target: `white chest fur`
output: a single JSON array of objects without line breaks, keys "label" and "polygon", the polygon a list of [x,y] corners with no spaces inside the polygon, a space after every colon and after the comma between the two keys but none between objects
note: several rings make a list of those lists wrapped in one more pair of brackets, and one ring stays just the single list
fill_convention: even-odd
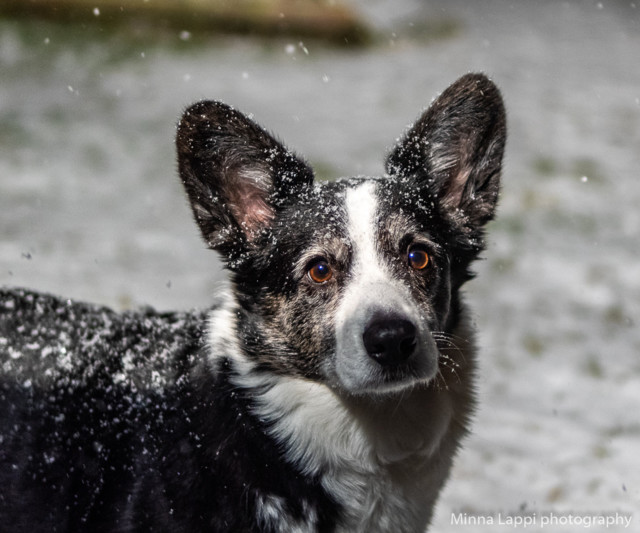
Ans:
[{"label": "white chest fur", "polygon": [[451,422],[452,406],[445,392],[434,393],[427,389],[419,389],[373,400],[344,400],[323,385],[292,377],[258,376],[244,375],[245,387],[250,380],[262,390],[256,414],[273,422],[272,430],[275,438],[286,444],[290,460],[308,474],[321,474],[324,487],[345,508],[344,532],[415,532],[423,530],[431,514],[433,505],[448,470],[448,461],[442,462],[440,446]]}]

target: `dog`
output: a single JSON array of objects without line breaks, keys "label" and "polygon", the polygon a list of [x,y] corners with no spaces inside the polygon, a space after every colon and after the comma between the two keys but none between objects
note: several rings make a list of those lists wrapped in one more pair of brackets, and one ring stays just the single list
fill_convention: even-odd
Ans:
[{"label": "dog", "polygon": [[68,532],[115,533],[168,532],[424,532],[474,410],[474,333],[459,289],[474,276],[469,267],[485,247],[485,224],[493,218],[498,198],[506,133],[504,105],[498,88],[483,74],[467,74],[455,82],[434,101],[387,156],[385,175],[315,183],[312,168],[248,117],[221,102],[201,101],[185,111],[177,130],[178,169],[197,224],[207,245],[221,255],[230,278],[229,288],[209,310],[161,313],[149,309],[117,313],[109,309],[21,289],[0,291],[0,529],[6,533]]}]

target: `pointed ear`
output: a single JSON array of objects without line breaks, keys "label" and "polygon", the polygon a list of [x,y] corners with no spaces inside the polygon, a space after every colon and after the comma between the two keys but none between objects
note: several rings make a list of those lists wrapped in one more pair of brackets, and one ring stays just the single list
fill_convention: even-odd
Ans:
[{"label": "pointed ear", "polygon": [[186,110],[178,126],[176,142],[177,146],[179,173],[187,193],[196,221],[207,244],[228,256],[238,253],[254,244],[259,235],[270,226],[283,200],[298,188],[310,185],[313,180],[313,174],[309,167],[253,121],[227,105],[212,101],[202,101]]},{"label": "pointed ear", "polygon": [[439,96],[398,144],[387,159],[387,174],[418,178],[430,194],[436,196],[441,207],[457,224],[470,229],[477,229],[493,217],[499,191],[501,169],[506,136],[506,122],[504,106],[499,90],[488,78],[481,74],[468,74],[459,79]]}]

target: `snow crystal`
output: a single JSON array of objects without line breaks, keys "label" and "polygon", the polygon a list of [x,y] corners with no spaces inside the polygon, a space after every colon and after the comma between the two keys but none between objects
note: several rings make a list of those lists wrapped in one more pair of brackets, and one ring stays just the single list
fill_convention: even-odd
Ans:
[{"label": "snow crystal", "polygon": [[23,357],[23,353],[20,351],[15,349],[11,346],[7,346],[7,351],[11,359],[15,359],[13,360],[19,359]]},{"label": "snow crystal", "polygon": [[43,454],[44,460],[46,464],[53,464],[56,460],[56,459],[55,455],[51,454],[45,454],[47,453]]}]

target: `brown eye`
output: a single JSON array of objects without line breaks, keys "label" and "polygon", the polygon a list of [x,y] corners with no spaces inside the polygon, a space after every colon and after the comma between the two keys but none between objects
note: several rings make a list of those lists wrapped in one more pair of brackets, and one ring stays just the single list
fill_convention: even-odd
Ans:
[{"label": "brown eye", "polygon": [[408,262],[411,267],[416,270],[422,270],[428,266],[429,260],[429,256],[426,251],[421,248],[417,247],[413,247],[409,250],[408,257]]},{"label": "brown eye", "polygon": [[333,273],[331,268],[326,261],[317,261],[308,271],[308,275],[310,279],[314,282],[319,284],[324,283],[331,279]]}]

